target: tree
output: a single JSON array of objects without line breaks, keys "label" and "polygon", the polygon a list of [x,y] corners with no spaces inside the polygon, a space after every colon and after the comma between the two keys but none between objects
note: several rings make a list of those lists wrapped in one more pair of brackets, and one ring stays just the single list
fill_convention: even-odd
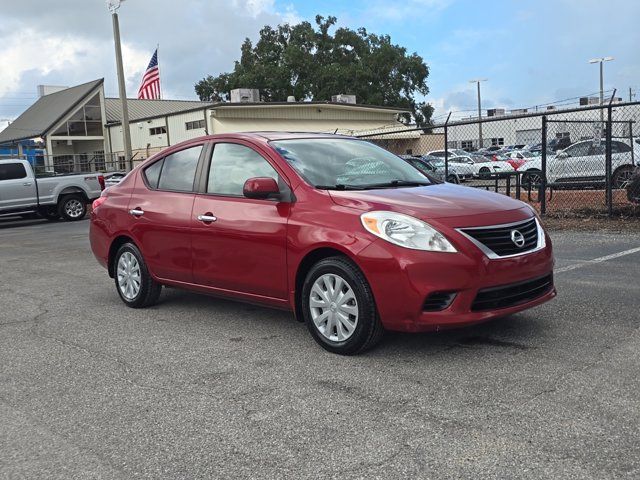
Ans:
[{"label": "tree", "polygon": [[285,101],[292,95],[301,100],[329,101],[335,93],[354,94],[360,103],[407,108],[411,110],[411,114],[404,115],[402,120],[408,124],[412,119],[421,127],[429,124],[433,109],[427,102],[414,100],[416,94],[426,95],[429,91],[426,82],[429,70],[423,59],[415,53],[408,54],[406,48],[392,44],[390,36],[368,33],[363,27],[355,31],[348,28],[339,28],[331,35],[330,30],[336,23],[336,17],[330,16],[326,19],[319,15],[315,17],[316,29],[307,21],[294,25],[285,24],[275,27],[265,26],[260,32],[260,38],[254,46],[248,38],[242,43],[240,60],[235,62],[234,70],[214,77],[210,75],[199,81],[195,86],[195,91],[202,101],[225,101],[229,99],[231,90],[235,88],[258,88],[264,101]]}]

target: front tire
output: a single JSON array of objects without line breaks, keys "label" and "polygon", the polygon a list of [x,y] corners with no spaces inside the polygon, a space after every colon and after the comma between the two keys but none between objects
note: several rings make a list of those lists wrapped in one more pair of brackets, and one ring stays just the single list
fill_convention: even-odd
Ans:
[{"label": "front tire", "polygon": [[631,165],[626,165],[620,167],[613,173],[611,185],[613,189],[626,189],[630,183],[633,177],[634,173],[634,169]]},{"label": "front tire", "polygon": [[532,169],[533,170],[528,170],[523,174],[522,179],[522,184],[524,188],[528,190],[532,190],[538,187],[542,182],[542,172],[538,170]]},{"label": "front tire", "polygon": [[58,212],[59,216],[68,221],[77,221],[83,219],[87,212],[87,206],[86,201],[82,195],[76,194],[72,194],[70,195],[66,195],[59,201]]},{"label": "front tire", "polygon": [[447,182],[450,183],[455,184],[459,184],[460,182],[460,181],[457,175],[450,174],[447,178]]},{"label": "front tire", "polygon": [[128,307],[135,308],[143,308],[151,306],[157,303],[161,292],[162,286],[153,280],[151,276],[141,253],[137,246],[132,243],[125,243],[118,250],[114,258],[114,276],[116,289],[121,299]]},{"label": "front tire", "polygon": [[302,309],[305,322],[312,336],[321,347],[330,352],[345,355],[357,354],[374,346],[382,337],[384,330],[378,316],[372,291],[364,275],[354,263],[344,257],[334,256],[322,260],[315,264],[308,273],[302,288]]}]

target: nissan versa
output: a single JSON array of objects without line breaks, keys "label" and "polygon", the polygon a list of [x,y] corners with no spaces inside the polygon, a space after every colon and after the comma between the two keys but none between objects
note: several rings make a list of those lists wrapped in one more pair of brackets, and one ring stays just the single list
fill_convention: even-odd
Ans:
[{"label": "nissan versa", "polygon": [[396,156],[368,142],[347,137],[320,134],[259,132],[202,137],[167,149],[138,166],[118,184],[107,189],[93,204],[90,238],[94,254],[115,281],[116,290],[125,304],[136,309],[157,303],[163,284],[294,311],[320,345],[334,353],[353,354],[375,345],[385,329],[412,332],[427,331],[467,325],[513,314],[554,298],[552,245],[531,207],[509,197],[472,188],[442,183],[426,176]]}]

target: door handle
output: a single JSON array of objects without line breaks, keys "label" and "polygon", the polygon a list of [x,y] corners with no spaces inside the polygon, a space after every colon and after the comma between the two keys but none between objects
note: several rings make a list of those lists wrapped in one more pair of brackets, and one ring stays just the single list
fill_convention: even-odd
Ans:
[{"label": "door handle", "polygon": [[27,182],[23,183],[23,186],[30,186],[33,184],[30,182]]},{"label": "door handle", "polygon": [[145,212],[141,209],[139,208],[136,208],[129,210],[129,213],[134,216],[138,217],[143,215],[144,213]]},{"label": "door handle", "polygon": [[207,213],[202,215],[198,215],[197,218],[200,221],[204,223],[209,223],[217,221],[217,217],[213,216],[211,213],[207,212]]}]

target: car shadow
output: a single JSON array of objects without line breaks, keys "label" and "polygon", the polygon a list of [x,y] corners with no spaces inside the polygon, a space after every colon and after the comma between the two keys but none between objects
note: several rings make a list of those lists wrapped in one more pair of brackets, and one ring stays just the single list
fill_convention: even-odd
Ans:
[{"label": "car shadow", "polygon": [[[522,352],[538,348],[539,342],[535,341],[544,335],[545,328],[543,320],[526,312],[471,326],[435,332],[415,333],[404,333],[387,331],[379,345],[361,355],[374,357],[405,356],[417,355],[424,356],[443,354],[450,351],[490,349],[513,353]],[[291,335],[293,330],[301,328],[307,336],[306,326],[296,320],[291,312],[267,308],[262,306],[171,288],[165,288],[159,303],[157,308],[173,307],[181,310],[187,308],[196,311],[213,311],[222,318],[237,317],[248,323],[273,322],[270,326],[272,330],[286,329],[285,334],[294,340],[298,335]],[[208,322],[212,321],[213,315],[205,315],[203,319]]]}]

